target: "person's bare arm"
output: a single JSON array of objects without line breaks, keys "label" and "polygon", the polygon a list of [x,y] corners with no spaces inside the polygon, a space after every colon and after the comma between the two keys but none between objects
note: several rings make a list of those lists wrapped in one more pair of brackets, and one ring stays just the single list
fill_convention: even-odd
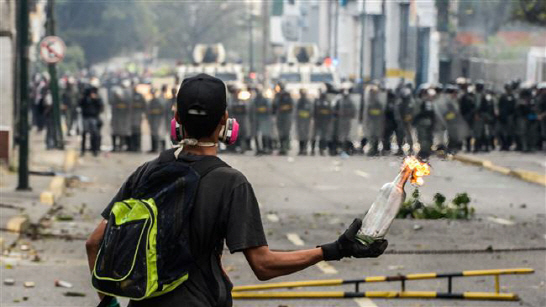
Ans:
[{"label": "person's bare arm", "polygon": [[[86,249],[88,261],[89,268],[91,273],[93,273],[95,263],[96,259],[104,233],[107,223],[107,221],[103,219],[98,225],[91,235],[89,237],[86,242]],[[102,300],[103,296],[100,292],[99,296]]]},{"label": "person's bare arm", "polygon": [[286,275],[302,270],[323,260],[323,253],[321,248],[288,252],[275,252],[270,250],[268,246],[262,246],[244,250],[244,254],[257,278],[262,281],[281,276]]}]

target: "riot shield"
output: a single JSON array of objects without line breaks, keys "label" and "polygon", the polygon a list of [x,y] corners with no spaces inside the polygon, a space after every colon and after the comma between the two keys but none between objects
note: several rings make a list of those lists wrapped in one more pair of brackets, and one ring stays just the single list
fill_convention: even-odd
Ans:
[{"label": "riot shield", "polygon": [[365,103],[363,123],[364,131],[364,135],[368,138],[376,138],[381,139],[383,136],[384,127],[385,123],[385,111],[387,99],[387,92],[375,89],[371,89],[367,88],[365,92]]}]

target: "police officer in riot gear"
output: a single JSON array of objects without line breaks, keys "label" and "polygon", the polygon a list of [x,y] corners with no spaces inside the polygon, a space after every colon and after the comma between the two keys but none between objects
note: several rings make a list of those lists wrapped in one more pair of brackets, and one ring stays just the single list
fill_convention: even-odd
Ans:
[{"label": "police officer in riot gear", "polygon": [[330,137],[332,133],[333,117],[333,108],[330,101],[326,98],[326,93],[320,92],[319,97],[315,100],[314,107],[314,112],[313,116],[314,122],[313,137],[311,143],[311,155],[315,155],[315,148],[317,137],[319,141],[319,151],[320,155],[324,155],[324,151],[327,147],[330,141]]},{"label": "police officer in riot gear", "polygon": [[397,120],[396,109],[396,96],[393,90],[387,90],[387,101],[385,111],[385,121],[383,139],[382,143],[383,145],[383,151],[388,154],[391,152],[391,138],[395,133],[398,147],[397,155],[402,155],[403,153],[402,149],[403,141],[403,131],[399,125],[399,120]]},{"label": "police officer in riot gear", "polygon": [[265,98],[262,92],[262,89],[259,85],[256,89],[255,99],[254,97],[252,110],[253,114],[254,131],[256,151],[256,155],[267,154],[271,154],[272,150],[272,142],[271,138],[272,128],[272,107],[269,99]]},{"label": "police officer in riot gear", "polygon": [[151,144],[151,150],[148,152],[158,152],[160,145],[160,131],[163,126],[165,102],[161,97],[162,92],[158,94],[156,89],[153,87],[151,91],[152,97],[147,107],[146,113],[149,126],[150,130]]},{"label": "police officer in riot gear", "polygon": [[81,148],[81,155],[84,156],[86,149],[86,143],[87,135],[90,135],[91,150],[94,156],[97,156],[100,150],[100,128],[101,124],[100,119],[100,115],[104,108],[102,100],[98,95],[98,89],[95,87],[90,87],[86,92],[79,105],[81,110],[83,124],[83,128]]},{"label": "police officer in riot gear", "polygon": [[[474,118],[476,106],[474,96],[469,90],[469,87],[465,80],[465,82],[459,84],[461,90],[461,94],[459,98],[459,107],[461,114],[465,120],[468,127],[472,128],[474,123]],[[469,152],[471,151],[471,141],[472,137],[470,134],[466,139],[466,151]]]},{"label": "police officer in riot gear", "polygon": [[367,102],[365,106],[365,135],[366,135],[370,146],[368,152],[368,156],[375,156],[379,154],[379,142],[383,140],[383,136],[385,123],[385,110],[387,101],[386,92],[384,89],[380,88],[378,84],[370,86],[367,92],[368,96]]},{"label": "police officer in riot gear", "polygon": [[297,134],[299,142],[299,150],[298,155],[307,155],[307,148],[310,135],[311,122],[313,105],[309,98],[307,96],[307,91],[304,89],[300,89],[300,97],[297,102],[296,109],[296,122]]},{"label": "police officer in riot gear", "polygon": [[412,94],[411,86],[407,85],[400,90],[400,96],[397,102],[395,115],[398,122],[398,126],[400,131],[400,135],[403,136],[404,140],[397,138],[399,149],[397,155],[403,154],[402,146],[406,143],[409,145],[409,152],[412,153],[413,151],[413,141],[412,124],[414,113],[414,102]]},{"label": "police officer in riot gear", "polygon": [[464,119],[460,113],[459,106],[457,101],[458,93],[457,87],[453,85],[447,85],[441,99],[445,99],[444,103],[442,104],[445,108],[441,110],[439,115],[441,116],[442,120],[445,124],[447,131],[448,140],[447,147],[448,152],[455,153],[462,149],[462,143],[469,133],[469,130]]},{"label": "police officer in riot gear", "polygon": [[540,128],[540,124],[538,116],[539,111],[535,103],[531,88],[523,88],[520,93],[520,98],[516,107],[516,140],[517,150],[527,152],[533,152],[537,147],[539,139]]},{"label": "police officer in riot gear", "polygon": [[344,89],[342,92],[342,98],[338,101],[337,120],[337,141],[340,142],[342,151],[348,154],[352,154],[354,147],[350,136],[352,128],[352,121],[356,118],[357,112],[356,108],[351,99],[350,94],[350,89]]},{"label": "police officer in riot gear", "polygon": [[498,140],[500,143],[500,151],[509,151],[514,139],[515,119],[516,98],[513,92],[512,85],[508,83],[504,85],[505,93],[501,95],[501,96],[498,102],[497,127],[497,132]]},{"label": "police officer in riot gear", "polygon": [[236,149],[239,153],[243,153],[247,150],[250,150],[250,139],[251,135],[250,130],[250,111],[249,102],[250,95],[245,91],[241,89],[237,88],[233,88],[231,98],[230,114],[236,119],[240,126],[239,131],[239,136],[235,145]]},{"label": "police officer in riot gear", "polygon": [[290,143],[290,133],[292,125],[293,117],[294,102],[289,92],[286,91],[283,82],[278,84],[280,91],[276,95],[273,104],[273,111],[275,115],[276,113],[277,128],[279,139],[280,144],[279,155],[286,155],[289,149]]},{"label": "police officer in riot gear", "polygon": [[143,95],[137,91],[137,82],[133,80],[133,87],[131,99],[131,138],[130,143],[129,150],[133,152],[141,152],[141,125],[143,117],[146,111],[146,104],[145,99]]},{"label": "police officer in riot gear", "polygon": [[435,89],[424,88],[419,91],[419,102],[417,108],[417,113],[414,118],[413,123],[417,131],[417,136],[420,146],[419,157],[427,160],[431,153],[431,149],[433,142],[433,131],[436,119],[436,115],[434,111],[433,99],[436,94]]},{"label": "police officer in riot gear", "polygon": [[111,132],[113,151],[121,151],[125,143],[127,138],[130,134],[130,111],[128,101],[123,89],[119,85],[114,85],[111,90],[111,97],[110,101],[111,111]]},{"label": "police officer in riot gear", "polygon": [[78,95],[77,88],[75,83],[75,79],[71,77],[66,79],[66,86],[62,95],[64,110],[66,121],[67,129],[67,133],[69,136],[73,134],[73,130],[74,126],[78,119],[78,114],[77,110],[78,102]]},{"label": "police officer in riot gear", "polygon": [[486,95],[484,83],[481,79],[476,82],[476,91],[474,95],[474,106],[475,106],[473,119],[472,132],[475,141],[474,148],[474,152],[483,151],[489,151],[489,146],[488,123],[492,121],[490,117],[494,116],[494,108],[492,99]]}]

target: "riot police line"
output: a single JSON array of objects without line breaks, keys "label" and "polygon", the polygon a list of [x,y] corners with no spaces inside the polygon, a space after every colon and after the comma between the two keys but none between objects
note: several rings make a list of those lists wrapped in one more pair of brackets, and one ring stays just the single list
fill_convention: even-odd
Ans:
[{"label": "riot police line", "polygon": [[[416,89],[410,84],[400,84],[396,89],[387,89],[378,81],[361,86],[345,82],[338,88],[327,83],[319,93],[309,93],[304,87],[296,91],[288,90],[283,82],[278,82],[273,90],[257,85],[248,85],[244,87],[228,86],[228,108],[230,115],[237,119],[241,128],[239,141],[225,151],[239,153],[253,151],[258,155],[278,154],[287,156],[294,145],[298,155],[339,155],[366,154],[371,156],[395,154],[400,155],[418,153],[425,158],[435,152],[454,153],[463,150],[469,152],[486,152],[492,150],[512,150],[528,152],[546,149],[546,84],[521,84],[518,80],[506,83],[502,92],[495,91],[483,82],[459,78],[450,85],[425,84]],[[65,78],[61,83],[62,112],[67,134],[82,134],[82,154],[86,151],[88,141],[94,155],[100,151],[103,110],[109,108],[112,151],[142,152],[142,126],[145,118],[149,127],[150,151],[156,152],[168,147],[168,143],[176,89],[164,85],[160,88],[147,87],[146,94],[139,87],[143,82],[137,78],[111,78],[101,84],[96,78],[84,79]],[[36,77],[32,87],[33,107],[33,123],[40,129],[47,129],[47,136],[53,135],[50,114],[51,103],[46,79]],[[99,87],[106,88],[107,104],[103,103],[98,91]],[[46,137],[46,147],[50,143]]]},{"label": "riot police line", "polygon": [[[459,78],[454,82],[446,85],[434,84],[423,84],[416,89],[410,84],[400,84],[396,89],[387,89],[378,82],[367,84],[360,90],[355,84],[345,83],[337,89],[327,83],[316,97],[311,97],[304,88],[296,92],[287,90],[282,81],[276,85],[274,95],[268,97],[260,86],[251,86],[245,89],[230,86],[229,113],[241,123],[243,128],[241,138],[231,151],[242,153],[252,149],[259,155],[276,153],[286,156],[292,144],[296,144],[298,155],[312,155],[365,154],[372,156],[395,154],[399,155],[419,153],[422,158],[427,158],[434,153],[444,154],[462,151],[478,153],[494,150],[529,152],[546,149],[546,83],[534,84],[521,84],[518,80],[505,84],[503,92],[497,92],[480,80],[473,83],[469,79]],[[363,104],[359,98],[364,95]]]}]

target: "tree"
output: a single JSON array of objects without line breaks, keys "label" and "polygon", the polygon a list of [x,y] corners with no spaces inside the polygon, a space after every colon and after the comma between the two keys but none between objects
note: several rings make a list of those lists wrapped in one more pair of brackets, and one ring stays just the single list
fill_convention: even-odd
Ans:
[{"label": "tree", "polygon": [[524,21],[540,26],[546,26],[546,1],[542,0],[519,0],[517,6],[516,4],[514,8],[513,15],[515,19]]},{"label": "tree", "polygon": [[156,37],[157,30],[153,22],[153,14],[147,8],[147,3],[133,0],[121,2],[109,1],[77,1],[59,2],[56,7],[57,21],[57,33],[70,45],[79,45],[84,49],[87,62],[90,64],[99,62],[121,53],[142,50],[156,42],[150,41]]},{"label": "tree", "polygon": [[246,35],[242,28],[247,25],[244,21],[246,14],[245,3],[237,1],[205,1],[201,2],[189,1],[140,1],[136,0],[120,1],[111,1],[71,1],[61,2],[56,6],[57,14],[57,33],[70,45],[78,45],[83,48],[88,64],[93,64],[121,54],[129,54],[139,51],[149,51],[157,45],[160,49],[160,56],[172,58],[181,58],[187,61],[191,61],[194,46],[199,43],[224,43],[227,50],[236,50],[240,58],[248,48],[241,48],[241,44],[246,44]]}]

